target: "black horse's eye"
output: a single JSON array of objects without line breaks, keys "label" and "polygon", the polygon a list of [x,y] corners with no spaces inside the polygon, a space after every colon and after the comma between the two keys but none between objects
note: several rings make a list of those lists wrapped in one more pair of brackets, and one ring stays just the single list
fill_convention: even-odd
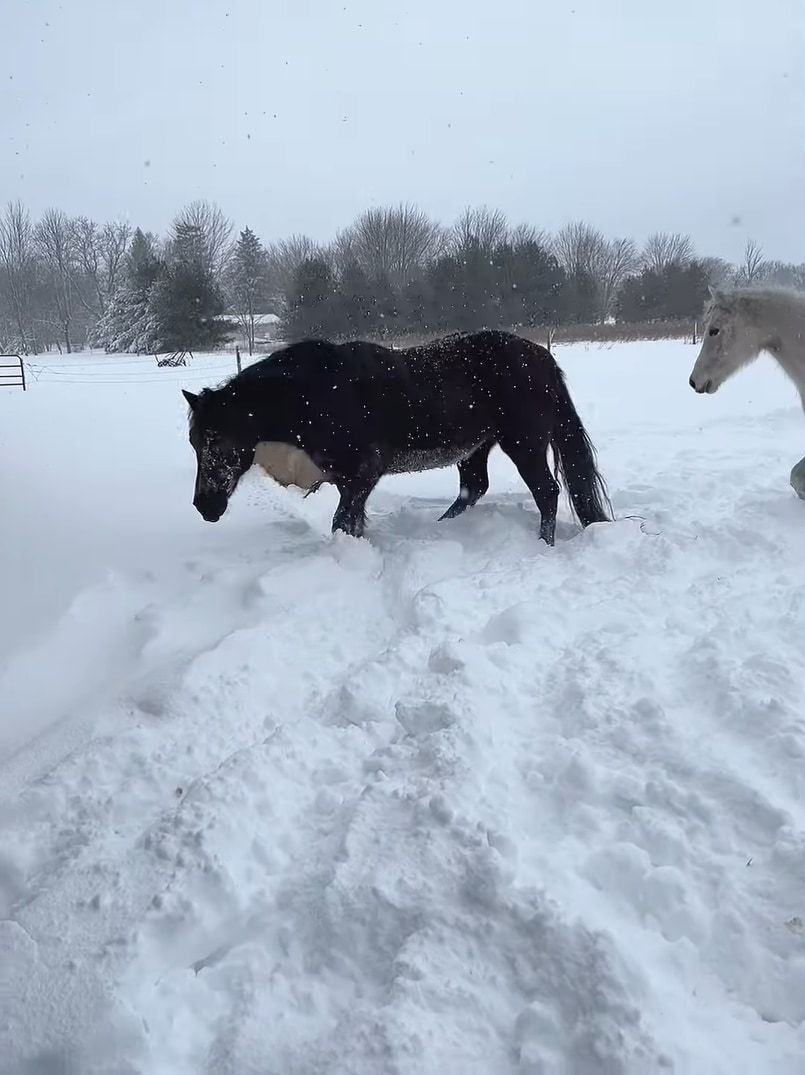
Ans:
[{"label": "black horse's eye", "polygon": [[717,336],[719,333],[720,329],[717,327],[713,327],[709,329],[709,336]]}]

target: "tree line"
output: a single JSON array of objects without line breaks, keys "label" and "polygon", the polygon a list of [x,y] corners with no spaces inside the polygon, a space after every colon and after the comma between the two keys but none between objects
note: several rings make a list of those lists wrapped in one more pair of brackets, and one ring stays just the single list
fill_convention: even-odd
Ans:
[{"label": "tree line", "polygon": [[768,282],[805,288],[805,267],[768,260],[757,243],[749,240],[740,265],[698,255],[689,236],[656,231],[642,247],[629,237],[609,239],[588,222],[571,222],[553,236],[529,225],[512,226],[501,212],[484,207],[466,210],[447,228],[413,205],[368,209],[326,245],[299,234],[265,245],[248,226],[236,236],[232,223],[215,204],[197,200],[179,212],[164,237],[118,222],[100,223],[50,208],[35,222],[21,203],[10,203],[0,217],[0,349],[28,354],[55,348],[66,351],[93,345],[114,352],[158,353],[218,347],[238,326],[250,353],[254,348],[261,314],[279,314],[283,337],[290,340],[315,335],[338,339],[370,336],[385,338],[488,327],[554,326],[615,320],[629,322],[692,318],[701,312],[709,284]]}]

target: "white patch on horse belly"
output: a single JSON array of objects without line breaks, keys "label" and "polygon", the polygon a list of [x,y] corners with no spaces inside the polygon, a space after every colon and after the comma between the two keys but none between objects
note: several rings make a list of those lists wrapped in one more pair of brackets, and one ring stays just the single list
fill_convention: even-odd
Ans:
[{"label": "white patch on horse belly", "polygon": [[312,460],[309,455],[300,448],[280,442],[259,442],[256,448],[254,462],[263,468],[267,474],[284,487],[292,485],[307,491],[318,482],[325,482],[329,480],[327,476]]}]

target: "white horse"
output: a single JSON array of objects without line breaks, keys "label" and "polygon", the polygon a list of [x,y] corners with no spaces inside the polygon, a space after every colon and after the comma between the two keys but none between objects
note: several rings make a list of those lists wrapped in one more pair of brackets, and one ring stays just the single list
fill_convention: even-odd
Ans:
[{"label": "white horse", "polygon": [[[706,311],[702,346],[689,380],[690,385],[697,393],[714,393],[733,373],[753,360],[763,351],[770,353],[797,387],[805,410],[805,292],[773,287],[754,287],[727,291],[711,289],[711,300]],[[790,477],[791,484],[798,496],[805,500],[805,457],[793,467]]]}]

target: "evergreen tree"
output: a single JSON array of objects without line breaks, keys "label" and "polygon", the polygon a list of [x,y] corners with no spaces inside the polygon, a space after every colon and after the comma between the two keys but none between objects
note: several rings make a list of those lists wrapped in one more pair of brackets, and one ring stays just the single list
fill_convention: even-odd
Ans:
[{"label": "evergreen tree", "polygon": [[431,328],[436,331],[453,330],[459,328],[460,318],[461,291],[460,268],[457,258],[453,255],[444,255],[437,260],[428,273],[428,281],[431,300],[430,309]]},{"label": "evergreen tree", "polygon": [[200,224],[184,221],[180,221],[174,224],[172,237],[167,245],[167,257],[170,262],[196,265],[201,269],[207,269],[211,276],[211,271],[208,267],[208,256],[206,240]]},{"label": "evergreen tree", "polygon": [[313,257],[302,261],[294,273],[284,326],[286,337],[292,341],[310,337],[328,338],[334,335],[333,328],[337,328],[337,318],[336,285],[330,265],[323,258]]},{"label": "evergreen tree", "polygon": [[457,278],[458,284],[455,308],[457,321],[454,327],[461,330],[471,331],[499,327],[501,323],[497,269],[488,247],[474,238],[465,244],[457,258],[458,266]]},{"label": "evergreen tree", "polygon": [[426,274],[420,274],[410,281],[404,289],[401,298],[401,315],[403,326],[405,331],[417,333],[428,332],[434,319],[433,302],[433,290]]},{"label": "evergreen tree", "polygon": [[344,268],[339,279],[337,302],[338,313],[334,319],[334,334],[346,338],[360,338],[372,331],[372,324],[374,297],[368,275],[356,260],[351,260]]},{"label": "evergreen tree", "polygon": [[400,303],[397,295],[391,283],[388,273],[382,272],[371,281],[372,299],[370,322],[376,334],[383,338],[394,336],[399,328],[399,313]]},{"label": "evergreen tree", "polygon": [[161,261],[157,253],[155,241],[152,235],[137,228],[134,233],[129,250],[126,256],[126,277],[131,286],[137,290],[144,293],[150,288],[158,276],[161,268]]},{"label": "evergreen tree", "polygon": [[709,274],[706,267],[698,260],[693,260],[689,265],[672,265],[667,269],[664,280],[666,292],[665,313],[668,318],[675,319],[694,317],[701,313],[708,295]]},{"label": "evergreen tree", "polygon": [[700,313],[706,298],[709,279],[708,267],[697,259],[686,264],[670,263],[660,268],[645,268],[640,274],[625,280],[618,299],[617,314],[619,319],[625,321],[647,321],[693,317]]},{"label": "evergreen tree", "polygon": [[588,324],[596,322],[599,318],[599,288],[596,280],[591,273],[582,268],[567,274],[561,293],[562,297],[560,303],[561,321],[579,324]]},{"label": "evergreen tree", "polygon": [[500,294],[501,323],[507,327],[523,325],[532,326],[557,324],[561,316],[562,295],[567,277],[556,259],[538,242],[530,239],[523,242],[505,245],[499,248],[496,254]]},{"label": "evergreen tree", "polygon": [[623,284],[617,300],[616,315],[618,320],[632,322],[651,320],[662,315],[662,276],[660,270],[645,268],[638,275],[628,278]]},{"label": "evergreen tree", "polygon": [[268,300],[269,281],[268,260],[266,252],[256,235],[249,228],[245,228],[240,234],[233,253],[228,272],[228,287],[233,308],[245,332],[249,353],[253,355],[255,338],[255,317]]},{"label": "evergreen tree", "polygon": [[92,333],[92,343],[102,346],[109,352],[153,352],[158,344],[159,329],[150,306],[151,292],[163,268],[152,236],[138,229],[134,233],[119,281]]},{"label": "evergreen tree", "polygon": [[156,328],[156,343],[158,351],[171,352],[215,349],[225,340],[234,327],[232,323],[222,318],[225,306],[222,292],[214,278],[200,229],[194,224],[180,224],[175,228],[176,234],[169,251],[169,258],[149,293],[148,311]]}]

